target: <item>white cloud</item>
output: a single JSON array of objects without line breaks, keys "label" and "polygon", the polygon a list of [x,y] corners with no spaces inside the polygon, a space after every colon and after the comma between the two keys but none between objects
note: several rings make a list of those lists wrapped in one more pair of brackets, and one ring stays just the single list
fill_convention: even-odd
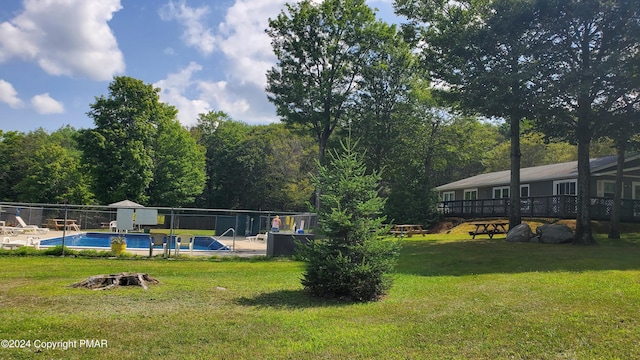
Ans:
[{"label": "white cloud", "polygon": [[17,93],[12,84],[0,78],[0,102],[7,103],[10,107],[15,109],[23,107],[23,102],[18,98]]},{"label": "white cloud", "polygon": [[211,29],[206,26],[203,19],[209,12],[209,6],[194,8],[187,6],[184,0],[177,3],[172,1],[162,6],[159,13],[162,20],[168,21],[177,20],[184,28],[182,38],[188,46],[195,47],[197,50],[206,55],[210,54],[216,49],[216,40]]},{"label": "white cloud", "polygon": [[122,9],[120,0],[24,0],[24,11],[9,21],[0,24],[0,63],[15,58],[36,62],[47,74],[86,77],[95,80],[109,80],[116,74],[123,73],[125,69],[124,59],[116,40],[108,24],[114,13]]},{"label": "white cloud", "polygon": [[219,27],[221,40],[220,49],[229,60],[231,77],[233,81],[247,82],[264,89],[266,85],[266,72],[277,62],[271,46],[269,36],[265,33],[269,18],[275,18],[283,8],[287,0],[236,0],[233,6],[228,9],[224,22]]},{"label": "white cloud", "polygon": [[36,95],[31,99],[31,103],[34,109],[40,114],[57,114],[64,113],[64,108],[63,104],[50,97],[48,93]]},{"label": "white cloud", "polygon": [[197,120],[198,114],[208,112],[211,108],[208,102],[201,99],[191,99],[187,98],[186,93],[196,85],[196,81],[192,80],[193,73],[201,70],[202,68],[199,64],[192,62],[185,68],[176,73],[169,74],[166,79],[160,80],[152,85],[161,89],[160,96],[161,101],[174,106],[179,110],[178,118],[183,125],[195,125]]},{"label": "white cloud", "polygon": [[246,111],[250,108],[249,103],[244,97],[238,96],[238,92],[229,91],[227,87],[229,85],[224,81],[214,82],[194,79],[194,74],[202,69],[202,65],[192,62],[185,68],[176,73],[169,74],[167,78],[154,83],[154,87],[161,87],[160,100],[176,107],[179,111],[178,117],[181,123],[186,126],[195,125],[199,114],[206,113],[214,109],[223,111],[233,118],[242,120]]},{"label": "white cloud", "polygon": [[248,101],[246,99],[239,97],[235,94],[227,89],[228,84],[224,81],[214,82],[199,81],[198,88],[200,91],[201,97],[205,99],[213,102],[217,105],[216,108],[223,111],[228,114],[233,118],[241,119],[243,114],[250,108]]}]

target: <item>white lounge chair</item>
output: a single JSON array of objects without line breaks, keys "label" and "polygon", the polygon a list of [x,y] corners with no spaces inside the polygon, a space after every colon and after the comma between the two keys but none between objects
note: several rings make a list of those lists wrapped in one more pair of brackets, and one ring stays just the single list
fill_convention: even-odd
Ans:
[{"label": "white lounge chair", "polygon": [[29,231],[37,233],[45,233],[49,231],[49,229],[47,228],[41,228],[35,225],[27,225],[26,223],[20,216],[16,215],[15,218],[19,225],[18,227],[24,229],[24,231]]},{"label": "white lounge chair", "polygon": [[261,241],[266,243],[268,237],[268,233],[260,233],[255,236],[251,236],[246,238],[250,241]]},{"label": "white lounge chair", "polygon": [[10,226],[6,226],[2,225],[1,229],[2,235],[6,235],[15,236],[21,233],[24,233],[25,229],[23,228],[14,227]]}]

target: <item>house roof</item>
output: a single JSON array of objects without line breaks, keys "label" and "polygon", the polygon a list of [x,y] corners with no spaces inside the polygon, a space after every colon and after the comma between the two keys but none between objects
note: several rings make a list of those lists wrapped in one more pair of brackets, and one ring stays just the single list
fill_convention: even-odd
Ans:
[{"label": "house roof", "polygon": [[[522,184],[534,182],[578,178],[577,161],[547,165],[525,168],[521,168],[520,175]],[[510,184],[510,170],[481,174],[436,187],[437,191],[444,191],[493,186],[504,186]],[[617,155],[590,159],[590,168],[592,172],[605,168],[616,165]]]}]

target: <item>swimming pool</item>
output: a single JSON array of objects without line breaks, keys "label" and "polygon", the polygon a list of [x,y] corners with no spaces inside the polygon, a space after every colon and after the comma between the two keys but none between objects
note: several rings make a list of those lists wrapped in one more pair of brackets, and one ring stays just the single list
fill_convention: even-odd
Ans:
[{"label": "swimming pool", "polygon": [[[111,233],[100,233],[91,232],[65,236],[65,246],[72,247],[80,247],[101,248],[110,249],[110,239],[118,234]],[[193,250],[222,251],[228,251],[231,249],[211,236],[195,236]],[[150,240],[149,239],[149,234],[124,234],[127,244],[127,248],[136,249],[149,249]],[[62,237],[42,240],[39,246],[53,246],[62,245]],[[175,248],[175,235],[170,243],[169,249]],[[155,249],[161,249],[161,246],[156,246]]]}]

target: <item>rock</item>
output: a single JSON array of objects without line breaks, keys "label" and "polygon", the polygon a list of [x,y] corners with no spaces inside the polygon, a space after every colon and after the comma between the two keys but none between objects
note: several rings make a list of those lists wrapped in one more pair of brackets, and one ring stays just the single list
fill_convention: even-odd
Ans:
[{"label": "rock", "polygon": [[572,242],[575,236],[573,232],[567,225],[555,224],[545,224],[537,227],[536,233],[539,238],[541,243],[552,244],[557,244],[568,243]]},{"label": "rock", "polygon": [[511,242],[528,242],[534,235],[529,225],[525,223],[522,223],[509,230],[506,237],[506,241]]}]

